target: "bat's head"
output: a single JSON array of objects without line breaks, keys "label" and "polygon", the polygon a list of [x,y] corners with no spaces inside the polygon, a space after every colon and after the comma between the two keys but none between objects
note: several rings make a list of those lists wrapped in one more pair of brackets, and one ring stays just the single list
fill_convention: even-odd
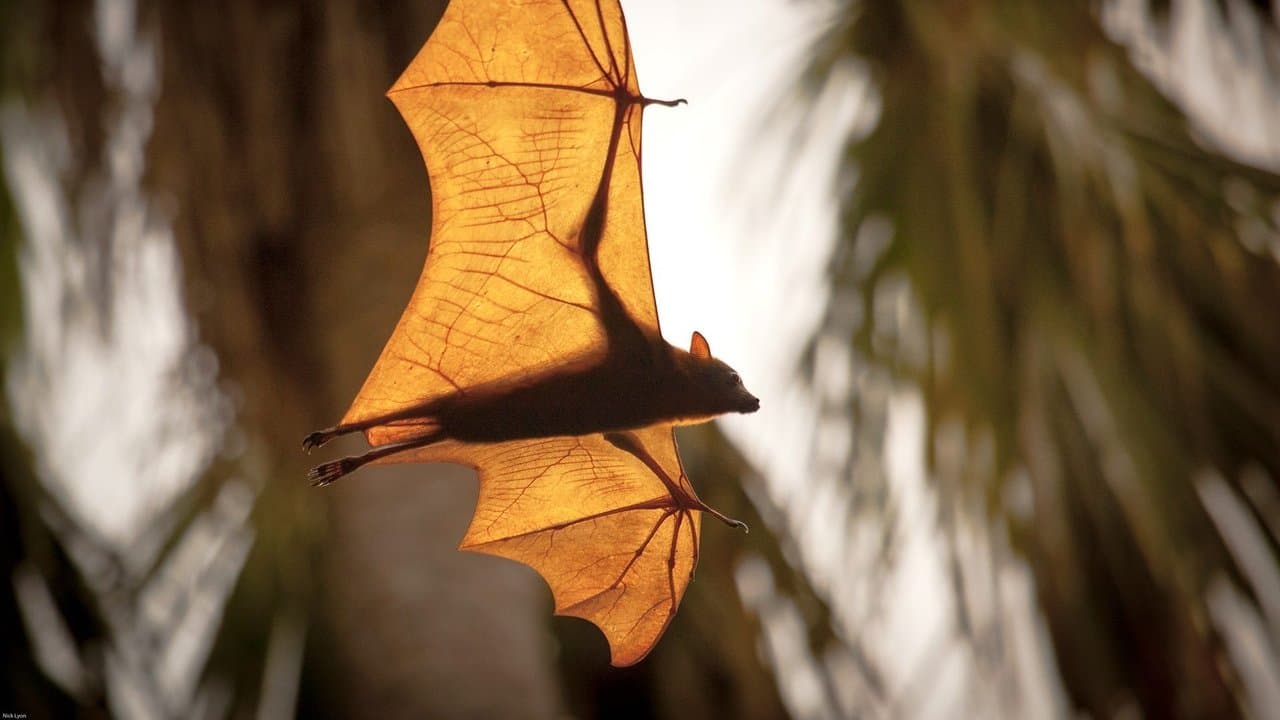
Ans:
[{"label": "bat's head", "polygon": [[705,412],[708,417],[729,412],[752,413],[759,409],[760,403],[745,387],[738,373],[726,363],[712,356],[707,341],[699,332],[693,332],[689,353],[692,360],[691,378],[696,389],[692,394],[699,406],[698,410]]}]

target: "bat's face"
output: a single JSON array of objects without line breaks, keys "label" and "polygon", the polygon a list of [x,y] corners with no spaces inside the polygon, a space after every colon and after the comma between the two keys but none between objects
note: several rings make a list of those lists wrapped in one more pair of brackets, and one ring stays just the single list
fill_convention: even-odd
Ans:
[{"label": "bat's face", "polygon": [[714,370],[712,372],[716,382],[726,389],[724,397],[728,405],[727,410],[742,413],[752,413],[758,410],[760,406],[760,401],[746,389],[738,373],[722,361],[713,359]]},{"label": "bat's face", "polygon": [[696,409],[709,416],[731,412],[750,413],[757,411],[760,405],[759,400],[746,389],[738,373],[721,360],[714,358],[695,358],[693,377],[695,387],[691,395],[700,406]]},{"label": "bat's face", "polygon": [[711,355],[709,345],[701,333],[693,332],[688,354],[672,348],[684,369],[683,373],[686,386],[680,390],[682,403],[689,411],[684,422],[701,422],[728,412],[751,413],[759,409],[759,400],[746,390],[738,373],[725,363]]}]

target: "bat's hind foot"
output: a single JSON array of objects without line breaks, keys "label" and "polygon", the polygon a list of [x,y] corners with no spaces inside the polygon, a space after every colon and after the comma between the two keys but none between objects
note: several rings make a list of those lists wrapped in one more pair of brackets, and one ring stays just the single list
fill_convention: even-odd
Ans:
[{"label": "bat's hind foot", "polygon": [[[308,472],[308,479],[314,487],[323,487],[331,484],[340,478],[367,464],[400,452],[424,447],[440,440],[440,434],[433,433],[422,437],[400,442],[376,447],[360,455],[346,457],[316,466]],[[312,435],[323,435],[324,431]]]},{"label": "bat's hind foot", "polygon": [[313,450],[322,446],[337,436],[337,432],[335,428],[327,429],[313,432],[306,436],[303,441],[302,446],[305,451],[309,453]]},{"label": "bat's hind foot", "polygon": [[348,457],[318,465],[310,470],[307,475],[307,479],[313,487],[323,487],[327,486],[356,469],[359,465],[357,458]]},{"label": "bat's hind foot", "polygon": [[741,530],[745,533],[749,533],[749,527],[745,522],[731,518],[702,503],[698,509],[708,514],[729,526]]}]

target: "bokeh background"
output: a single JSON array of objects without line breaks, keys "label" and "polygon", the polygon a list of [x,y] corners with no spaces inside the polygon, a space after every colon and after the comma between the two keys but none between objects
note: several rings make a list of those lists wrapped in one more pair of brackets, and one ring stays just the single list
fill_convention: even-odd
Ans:
[{"label": "bokeh background", "polygon": [[751,524],[749,536],[708,524],[700,568],[678,615],[652,656],[633,669],[610,669],[603,636],[583,621],[550,617],[550,592],[528,568],[456,550],[477,494],[467,470],[443,466],[373,468],[322,492],[306,487],[300,437],[339,418],[390,332],[420,270],[430,218],[426,176],[410,135],[383,94],[440,18],[443,1],[170,3],[151,0],[1,0],[0,13],[0,370],[0,536],[0,711],[38,717],[210,718],[289,717],[1274,717],[1280,714],[1280,163],[1280,48],[1275,4],[1237,0],[1109,0],[1102,2],[769,0],[624,2],[645,93],[691,102],[646,113],[645,188],[655,282],[667,338],[678,345],[699,328],[764,401],[759,413],[681,432],[686,467],[706,502]]}]

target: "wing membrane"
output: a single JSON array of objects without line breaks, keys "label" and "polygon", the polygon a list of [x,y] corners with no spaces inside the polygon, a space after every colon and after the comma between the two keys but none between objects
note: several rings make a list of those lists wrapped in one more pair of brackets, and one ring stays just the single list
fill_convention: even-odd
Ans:
[{"label": "wing membrane", "polygon": [[[446,460],[469,464],[480,472],[480,498],[462,548],[526,562],[547,579],[559,613],[588,619],[606,633],[615,665],[635,664],[649,652],[672,619],[697,564],[701,514],[702,506],[682,469],[670,423],[627,432],[488,443],[465,443],[443,430],[451,416],[424,407],[439,398],[539,382],[607,357],[611,361],[650,351],[660,338],[647,249],[640,176],[641,99],[618,0],[452,0],[436,31],[389,92],[425,158],[432,189],[431,244],[420,280],[394,332],[348,412],[334,434],[364,427],[371,445],[413,441],[330,464],[346,474],[351,462],[389,463]],[[564,397],[564,412],[573,412],[573,403],[608,402],[602,397]]]},{"label": "wing membrane", "polygon": [[[645,657],[674,615],[696,565],[701,513],[690,508],[687,500],[697,501],[681,468],[670,426],[657,426],[630,433],[630,451],[600,435],[552,438],[503,444],[487,452],[480,473],[480,496],[472,522],[461,548],[505,557],[530,565],[544,577],[554,594],[556,613],[584,618],[599,626],[608,639],[614,665],[630,665]],[[677,488],[674,495],[664,477]]]},{"label": "wing membrane", "polygon": [[638,91],[621,9],[617,1],[584,0],[453,0],[427,43],[392,88],[392,94],[403,89],[445,84],[490,83],[520,83],[565,86],[610,94],[616,86]]},{"label": "wing membrane", "polygon": [[[391,414],[475,385],[536,374],[604,351],[606,332],[599,319],[598,293],[584,264],[579,238],[589,208],[607,180],[608,204],[597,259],[606,282],[638,325],[658,333],[640,191],[640,105],[630,103],[619,117],[620,87],[632,96],[639,94],[618,2],[454,0],[427,43],[389,93],[420,146],[431,180],[433,217],[430,250],[418,284],[401,319],[343,422],[360,422]],[[367,432],[371,444],[382,445],[419,432],[411,424],[378,426]],[[623,123],[612,162],[605,162],[617,121]]]}]

